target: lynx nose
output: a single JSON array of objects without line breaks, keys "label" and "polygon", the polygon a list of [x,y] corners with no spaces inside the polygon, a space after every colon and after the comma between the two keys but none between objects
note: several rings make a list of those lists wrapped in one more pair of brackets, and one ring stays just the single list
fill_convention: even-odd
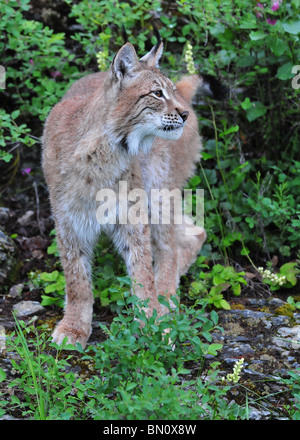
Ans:
[{"label": "lynx nose", "polygon": [[181,112],[176,108],[177,111],[181,117],[184,123],[187,119],[189,114],[189,113],[190,112],[186,111]]},{"label": "lynx nose", "polygon": [[189,113],[188,111],[185,111],[180,114],[180,115],[183,120],[184,123],[187,119],[189,114]]}]

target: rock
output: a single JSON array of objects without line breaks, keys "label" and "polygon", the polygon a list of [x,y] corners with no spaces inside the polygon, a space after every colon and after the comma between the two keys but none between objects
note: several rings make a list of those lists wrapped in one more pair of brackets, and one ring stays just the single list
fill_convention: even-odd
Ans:
[{"label": "rock", "polygon": [[16,418],[12,416],[8,415],[2,415],[4,416],[0,417],[0,420],[24,420],[22,419]]},{"label": "rock", "polygon": [[41,313],[46,310],[45,309],[38,301],[32,301],[28,300],[30,301],[22,301],[13,306],[14,311],[15,311],[18,318],[28,316],[39,313]]},{"label": "rock", "polygon": [[268,418],[270,415],[271,414],[270,411],[266,410],[260,410],[256,408],[250,406],[249,409],[249,420],[260,420],[266,418]]},{"label": "rock", "polygon": [[280,347],[283,347],[289,349],[300,349],[300,325],[297,325],[293,327],[282,327],[278,329],[279,337],[275,337],[273,338],[273,342]]},{"label": "rock", "polygon": [[34,212],[32,210],[28,210],[24,215],[17,220],[20,225],[25,226],[29,224],[32,219],[34,215]]},{"label": "rock", "polygon": [[16,264],[15,255],[15,246],[13,240],[9,237],[0,229],[0,285],[4,283],[7,279],[11,271],[15,268]]},{"label": "rock", "polygon": [[10,212],[9,208],[1,207],[0,208],[0,222],[3,223],[8,220],[9,220]]},{"label": "rock", "polygon": [[21,296],[22,291],[24,287],[24,284],[22,283],[15,285],[10,288],[8,296],[12,298],[15,298]]}]

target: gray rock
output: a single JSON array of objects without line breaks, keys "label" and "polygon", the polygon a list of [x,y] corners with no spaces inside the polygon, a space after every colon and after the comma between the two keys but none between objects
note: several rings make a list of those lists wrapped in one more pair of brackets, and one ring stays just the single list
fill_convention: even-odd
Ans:
[{"label": "gray rock", "polygon": [[37,301],[22,301],[13,306],[13,308],[16,313],[17,317],[21,317],[30,316],[38,313],[42,313],[46,309]]},{"label": "gray rock", "polygon": [[20,225],[24,226],[28,225],[31,221],[34,215],[34,212],[32,210],[28,210],[24,215],[17,220]]},{"label": "gray rock", "polygon": [[9,208],[1,207],[0,208],[0,222],[4,222],[8,220],[9,220],[10,212]]},{"label": "gray rock", "polygon": [[296,349],[294,350],[300,349],[300,325],[297,325],[293,327],[282,327],[278,329],[279,336],[273,338],[273,341],[276,345],[290,349]]},{"label": "gray rock", "polygon": [[15,285],[10,288],[8,296],[12,298],[15,298],[21,296],[22,291],[24,287],[24,284],[22,283]]},{"label": "gray rock", "polygon": [[15,256],[15,248],[13,240],[9,237],[0,229],[0,285],[4,283],[7,279],[9,274],[14,268],[16,263]]},{"label": "gray rock", "polygon": [[268,418],[270,415],[271,414],[270,411],[266,410],[258,410],[258,409],[253,407],[249,407],[249,420],[260,420],[264,418]]}]

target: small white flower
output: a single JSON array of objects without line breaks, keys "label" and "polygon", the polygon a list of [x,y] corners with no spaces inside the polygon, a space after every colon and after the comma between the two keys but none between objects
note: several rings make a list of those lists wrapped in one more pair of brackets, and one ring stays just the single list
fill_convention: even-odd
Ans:
[{"label": "small white flower", "polygon": [[240,378],[240,373],[243,367],[244,359],[245,358],[242,358],[236,362],[233,369],[233,373],[231,373],[227,374],[226,378],[224,377],[223,376],[222,381],[232,382],[237,384]]},{"label": "small white flower", "polygon": [[188,41],[186,45],[185,57],[185,61],[187,65],[187,70],[189,74],[195,74],[196,72],[193,59],[193,48],[190,42]]}]

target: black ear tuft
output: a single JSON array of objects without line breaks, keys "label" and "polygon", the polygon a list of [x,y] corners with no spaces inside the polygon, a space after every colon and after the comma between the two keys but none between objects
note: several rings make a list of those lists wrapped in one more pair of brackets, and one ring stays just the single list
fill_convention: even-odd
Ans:
[{"label": "black ear tuft", "polygon": [[123,24],[122,27],[122,37],[124,41],[124,44],[128,42],[128,38],[126,30]]},{"label": "black ear tuft", "polygon": [[229,93],[229,89],[216,78],[211,75],[203,74],[205,75],[201,75],[203,79],[203,88],[207,94],[217,100],[223,100],[227,97]]},{"label": "black ear tuft", "polygon": [[153,23],[153,28],[155,36],[157,40],[157,42],[155,46],[153,46],[151,50],[145,55],[140,59],[140,62],[144,63],[149,66],[159,68],[159,61],[162,55],[163,51],[163,44],[159,33],[158,30],[154,24]]},{"label": "black ear tuft", "polygon": [[156,43],[154,51],[157,52],[158,49],[162,41],[159,33],[158,29],[154,23],[152,23],[153,29],[154,34],[157,40],[157,43]]}]

